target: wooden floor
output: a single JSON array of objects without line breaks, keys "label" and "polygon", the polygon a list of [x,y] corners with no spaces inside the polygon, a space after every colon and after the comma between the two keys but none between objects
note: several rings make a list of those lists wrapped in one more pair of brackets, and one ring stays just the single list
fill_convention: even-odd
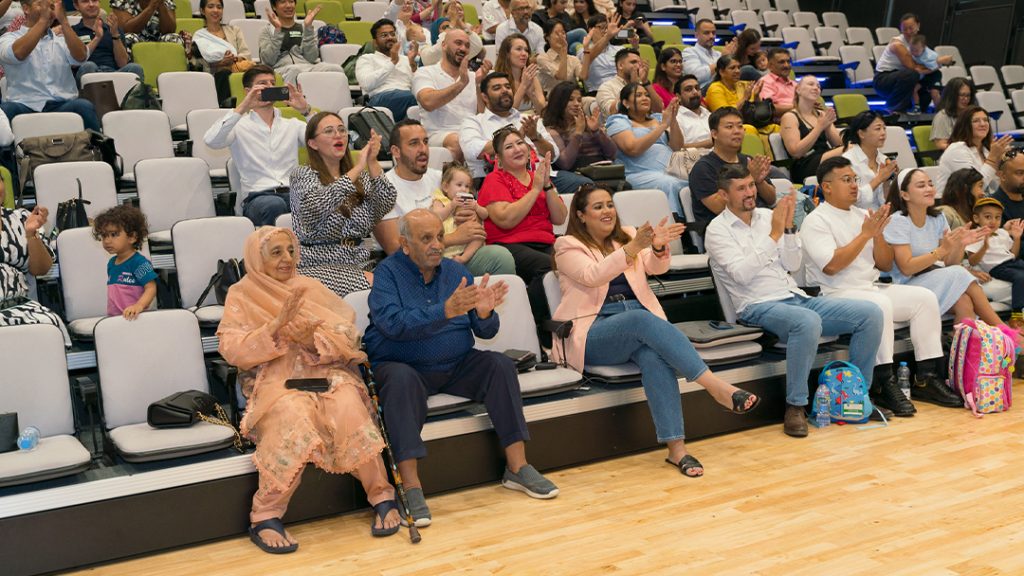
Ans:
[{"label": "wooden floor", "polygon": [[431,498],[434,525],[422,531],[422,543],[412,546],[405,531],[384,540],[370,538],[368,511],[289,527],[301,543],[298,553],[280,557],[264,554],[243,537],[94,568],[79,574],[197,575],[470,574],[684,574],[736,574],[837,575],[846,574],[965,575],[1024,574],[1024,406],[977,420],[968,412],[920,404],[917,417],[896,420],[887,428],[831,427],[797,440],[784,436],[780,425],[692,443],[690,450],[708,467],[704,479],[687,479],[663,462],[664,453],[656,451],[551,473],[563,493],[553,501],[538,501],[497,486],[486,486]]}]

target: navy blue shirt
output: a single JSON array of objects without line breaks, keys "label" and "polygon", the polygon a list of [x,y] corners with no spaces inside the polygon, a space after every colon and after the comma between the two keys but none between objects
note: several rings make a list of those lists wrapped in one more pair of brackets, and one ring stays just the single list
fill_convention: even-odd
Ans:
[{"label": "navy blue shirt", "polygon": [[[109,26],[104,23],[103,26],[104,35],[100,42],[94,51],[90,54],[89,61],[94,63],[101,67],[111,68],[115,70],[119,68],[116,63],[113,50],[113,42]],[[93,40],[95,33],[92,28],[88,27],[84,23],[80,22],[72,27],[72,29],[84,44],[88,45]]]},{"label": "navy blue shirt", "polygon": [[486,319],[480,319],[475,311],[450,319],[445,316],[445,302],[456,290],[462,278],[467,278],[467,285],[473,284],[473,277],[466,267],[448,258],[443,258],[430,283],[425,283],[422,273],[409,257],[400,250],[382,261],[373,271],[374,279],[369,298],[370,318],[371,322],[364,335],[364,342],[371,363],[390,361],[402,362],[422,372],[447,372],[453,370],[475,343],[474,335],[486,339],[494,337],[499,329],[498,312],[494,312]]}]

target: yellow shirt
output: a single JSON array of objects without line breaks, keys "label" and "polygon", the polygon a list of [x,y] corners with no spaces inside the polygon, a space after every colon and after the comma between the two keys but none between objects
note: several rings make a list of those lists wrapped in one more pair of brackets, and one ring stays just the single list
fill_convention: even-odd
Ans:
[{"label": "yellow shirt", "polygon": [[[460,255],[466,247],[466,245],[454,245],[446,248],[443,253],[444,257],[449,258]],[[433,200],[440,202],[446,209],[452,201],[442,190],[438,189],[433,192]],[[443,228],[446,235],[453,233],[457,227],[454,218],[454,212],[443,221]]]},{"label": "yellow shirt", "polygon": [[748,83],[745,81],[737,81],[735,90],[729,90],[723,82],[719,81],[715,81],[709,87],[706,94],[706,100],[709,111],[714,111],[721,107],[730,106],[740,109],[740,100]]}]

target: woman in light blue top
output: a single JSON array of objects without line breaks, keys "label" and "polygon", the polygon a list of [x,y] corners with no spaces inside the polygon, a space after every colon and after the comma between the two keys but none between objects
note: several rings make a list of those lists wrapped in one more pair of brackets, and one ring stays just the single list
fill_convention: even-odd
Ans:
[{"label": "woman in light blue top", "polygon": [[1003,323],[994,311],[976,278],[960,264],[964,257],[964,246],[980,240],[989,232],[986,228],[976,229],[966,225],[950,231],[947,219],[934,207],[936,191],[931,179],[921,169],[908,169],[901,172],[889,190],[888,201],[894,211],[884,233],[884,239],[892,247],[895,265],[891,272],[894,283],[922,286],[934,292],[939,302],[939,309],[944,313],[952,311],[956,320],[978,318],[991,325]]},{"label": "woman in light blue top", "polygon": [[662,113],[651,113],[651,98],[658,96],[645,86],[637,83],[629,83],[621,90],[618,112],[607,119],[606,132],[618,148],[617,160],[625,166],[626,179],[634,189],[660,189],[667,195],[670,206],[679,215],[683,214],[678,193],[687,185],[687,181],[668,175],[666,171],[673,152],[683,147],[683,135],[677,121],[678,100],[673,100]]}]

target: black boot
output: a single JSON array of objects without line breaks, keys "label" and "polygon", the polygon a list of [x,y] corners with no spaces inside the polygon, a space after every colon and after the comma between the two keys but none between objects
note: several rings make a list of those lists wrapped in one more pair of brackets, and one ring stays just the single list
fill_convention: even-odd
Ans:
[{"label": "black boot", "polygon": [[898,380],[892,372],[892,364],[876,365],[873,376],[873,383],[870,395],[872,402],[879,407],[889,409],[896,417],[908,417],[913,416],[916,410],[912,403],[903,393],[898,384]]},{"label": "black boot", "polygon": [[959,395],[950,389],[945,380],[940,374],[939,368],[940,363],[938,358],[918,362],[917,369],[911,388],[912,398],[917,401],[929,402],[941,406],[955,408],[961,408],[965,405]]}]

